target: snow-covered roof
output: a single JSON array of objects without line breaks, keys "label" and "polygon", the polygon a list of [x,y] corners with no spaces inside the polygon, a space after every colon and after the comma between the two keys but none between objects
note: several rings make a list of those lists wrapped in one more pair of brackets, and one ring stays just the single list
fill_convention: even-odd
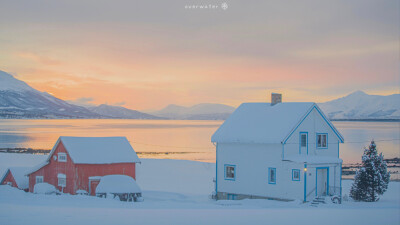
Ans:
[{"label": "snow-covered roof", "polygon": [[2,177],[1,182],[0,182],[1,184],[6,177],[9,172],[13,175],[14,179],[15,180],[18,187],[18,188],[22,189],[26,189],[29,188],[29,179],[26,175],[27,171],[28,171],[32,168],[28,167],[12,167],[8,168]]},{"label": "snow-covered roof", "polygon": [[27,171],[26,176],[38,170],[49,163],[53,154],[55,151],[60,141],[64,146],[72,160],[76,164],[101,164],[124,163],[140,163],[140,160],[132,147],[126,137],[75,137],[61,136],[59,138],[45,161]]},{"label": "snow-covered roof", "polygon": [[340,158],[336,157],[321,156],[309,155],[305,156],[301,155],[294,155],[292,156],[287,156],[286,155],[285,160],[299,163],[316,164],[336,164],[344,162]]},{"label": "snow-covered roof", "polygon": [[[126,137],[74,137],[60,136],[58,143],[60,140],[68,152],[72,160],[76,164],[100,164],[123,163],[139,163],[140,161],[136,153],[130,144]],[[53,149],[49,156],[50,157],[52,153],[56,149],[57,143]]]},{"label": "snow-covered roof", "polygon": [[136,182],[132,177],[124,175],[106,175],[108,176],[103,176],[100,181],[100,182],[96,188],[96,193],[141,193],[141,189],[140,188],[136,183]]},{"label": "snow-covered roof", "polygon": [[[281,103],[271,106],[271,103],[242,103],[234,112],[219,128],[213,135],[211,139],[212,142],[229,143],[281,143],[285,141],[294,130],[314,107],[319,111],[324,118],[327,118],[323,114],[316,104],[311,102],[289,102],[285,103]],[[334,131],[342,141],[343,139],[330,122],[326,119],[327,123],[329,123]]]},{"label": "snow-covered roof", "polygon": [[243,103],[233,113],[220,127],[214,134],[212,137],[212,142],[233,143],[239,142],[242,143],[281,143],[286,136],[314,104],[315,103],[280,103],[273,106],[268,103]]},{"label": "snow-covered roof", "polygon": [[30,168],[27,170],[25,175],[27,176],[32,173],[38,170],[48,164],[50,162],[47,160],[45,161],[44,161],[39,164],[35,166]]}]

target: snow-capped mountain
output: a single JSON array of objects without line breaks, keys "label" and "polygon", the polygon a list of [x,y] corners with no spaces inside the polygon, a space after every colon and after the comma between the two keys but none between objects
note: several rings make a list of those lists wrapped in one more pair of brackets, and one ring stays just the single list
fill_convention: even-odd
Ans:
[{"label": "snow-capped mountain", "polygon": [[26,83],[15,78],[6,72],[0,71],[0,118],[96,118],[100,117],[99,115],[94,113],[83,107],[70,104],[45,92],[41,92],[31,87]]},{"label": "snow-capped mountain", "polygon": [[[87,108],[68,103],[45,92],[41,92],[31,87],[24,82],[15,78],[6,72],[0,71],[0,118],[113,118],[136,119],[160,119],[164,118],[173,119],[200,120],[225,120],[236,108],[221,104],[213,104],[205,103],[187,107],[175,105],[169,105],[163,109],[148,114],[118,106],[103,105],[90,107]],[[395,94],[386,96],[374,95],[369,95],[361,91],[357,91],[342,98],[318,104],[331,120],[375,119],[400,119],[400,94]]]},{"label": "snow-capped mountain", "polygon": [[210,120],[223,120],[227,118],[236,108],[230,106],[221,104],[217,104],[203,103],[204,104],[199,104],[189,107],[180,106],[176,105],[170,105],[158,111],[152,112],[151,114],[171,119],[177,119]]},{"label": "snow-capped mountain", "polygon": [[103,104],[102,104],[98,106],[87,107],[91,112],[107,117],[113,118],[130,119],[163,119],[163,118],[144,113],[134,110],[128,109],[124,107],[118,106],[114,106]]},{"label": "snow-capped mountain", "polygon": [[[344,97],[323,103],[318,104],[328,117],[333,120],[363,120],[396,119],[400,119],[400,94],[395,94],[387,96],[375,95],[369,95],[361,91],[357,91]],[[193,119],[224,120],[234,111],[233,107],[221,104],[201,104],[190,107],[185,107],[177,105],[169,105],[165,108],[161,110],[153,112],[151,114],[172,119]]]},{"label": "snow-capped mountain", "polygon": [[334,100],[323,103],[318,104],[323,111],[327,114],[329,118],[334,120],[347,119],[400,119],[400,94],[395,94],[386,96],[376,95],[369,95],[361,91],[357,91],[344,97]]}]

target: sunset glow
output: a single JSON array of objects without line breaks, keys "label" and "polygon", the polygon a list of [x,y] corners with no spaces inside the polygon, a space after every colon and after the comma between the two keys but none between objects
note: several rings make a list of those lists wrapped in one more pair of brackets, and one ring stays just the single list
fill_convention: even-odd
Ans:
[{"label": "sunset glow", "polygon": [[109,1],[101,1],[82,3],[78,1],[59,3],[48,1],[30,1],[1,3],[0,12],[0,70],[8,72],[39,90],[48,92],[59,98],[86,104],[101,104],[122,105],[128,108],[142,110],[159,109],[169,104],[190,105],[206,102],[238,106],[241,102],[268,101],[270,92],[282,92],[284,101],[309,101],[322,102],[343,96],[357,90],[362,90],[372,94],[387,94],[399,93],[399,20],[398,1],[379,2],[373,1],[344,2],[336,4],[308,1],[284,3],[280,2],[261,2],[255,4],[232,2],[226,11],[201,11],[185,10],[183,1],[173,0],[167,2],[123,1],[118,3]]}]

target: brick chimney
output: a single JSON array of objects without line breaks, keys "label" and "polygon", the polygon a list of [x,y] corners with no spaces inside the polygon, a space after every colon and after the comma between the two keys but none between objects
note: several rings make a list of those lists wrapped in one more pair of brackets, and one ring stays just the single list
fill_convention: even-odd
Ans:
[{"label": "brick chimney", "polygon": [[271,106],[273,106],[274,105],[282,102],[282,94],[276,93],[272,93],[271,96]]}]

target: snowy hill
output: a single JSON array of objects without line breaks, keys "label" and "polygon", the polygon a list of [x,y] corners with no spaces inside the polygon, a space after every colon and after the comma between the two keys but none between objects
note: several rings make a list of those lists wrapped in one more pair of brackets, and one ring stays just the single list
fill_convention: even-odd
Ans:
[{"label": "snowy hill", "polygon": [[47,93],[36,90],[24,82],[17,79],[5,72],[0,71],[0,118],[98,118],[100,116],[90,111],[83,107],[70,104]]},{"label": "snowy hill", "polygon": [[158,111],[150,113],[157,116],[165,117],[171,119],[177,119],[200,120],[224,120],[236,109],[233,107],[221,104],[217,104],[203,103],[204,104],[199,104],[189,107],[180,106],[176,105],[169,105],[163,109]]},{"label": "snowy hill", "polygon": [[400,119],[400,94],[395,94],[386,96],[376,95],[369,95],[361,91],[357,91],[344,97],[338,99],[323,103],[318,104],[321,108],[328,116],[331,119],[396,119]]},{"label": "snowy hill", "polygon": [[104,104],[102,104],[98,106],[87,107],[91,112],[107,117],[115,118],[128,119],[163,119],[163,118],[144,113],[134,110],[133,110],[118,106],[112,106]]}]

